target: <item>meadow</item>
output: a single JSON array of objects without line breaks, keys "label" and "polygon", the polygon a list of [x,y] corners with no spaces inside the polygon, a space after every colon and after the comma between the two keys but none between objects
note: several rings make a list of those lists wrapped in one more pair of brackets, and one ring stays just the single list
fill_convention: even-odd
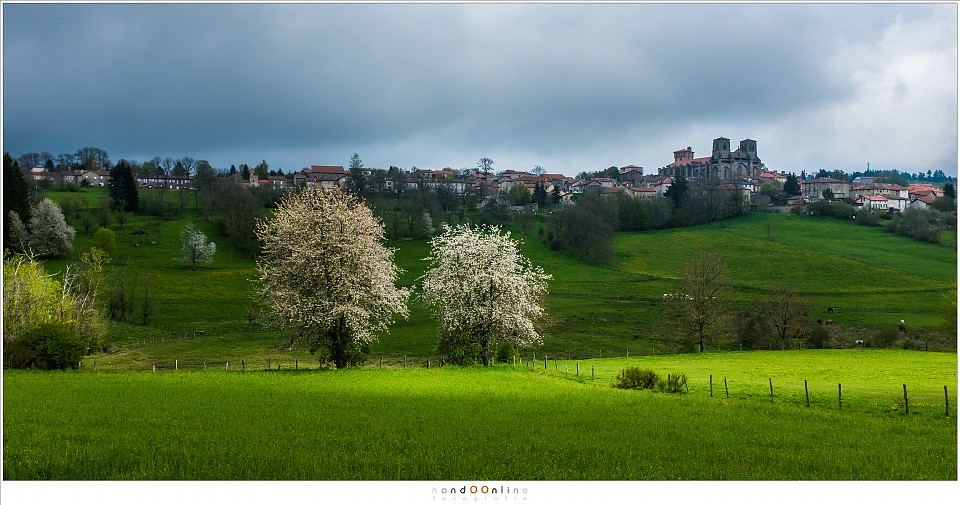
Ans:
[{"label": "meadow", "polygon": [[[797,367],[798,354],[760,351],[729,356],[714,354],[581,362],[580,379],[520,366],[364,369],[325,371],[4,372],[4,479],[267,479],[589,480],[922,479],[956,480],[957,431],[955,406],[949,418],[919,400],[909,414],[864,408],[870,395],[880,402],[904,381],[935,386],[949,380],[951,395],[956,395],[956,358],[955,354],[875,351],[857,369],[852,351],[808,351],[810,359]],[[779,391],[774,403],[743,391],[744,377],[764,374],[769,366],[782,371],[775,383],[784,388],[782,378],[810,375],[830,384],[839,377],[850,387],[850,403],[841,411],[819,401],[807,409]],[[610,388],[607,381],[627,362],[692,373],[690,394],[668,394]],[[729,373],[739,389],[730,399],[708,396],[698,375],[709,370]],[[582,376],[587,364],[598,367],[597,381]],[[829,363],[823,370],[814,365],[823,359]]]},{"label": "meadow", "polygon": [[[663,293],[675,292],[686,258],[698,247],[708,243],[724,256],[737,293],[735,308],[748,307],[752,297],[763,294],[777,282],[785,282],[816,302],[819,311],[833,306],[832,318],[847,347],[881,329],[895,329],[902,318],[917,342],[929,340],[944,323],[944,300],[956,294],[956,250],[948,246],[924,243],[847,222],[810,217],[755,212],[747,217],[690,228],[645,232],[622,232],[615,235],[613,262],[602,266],[588,264],[550,250],[535,237],[516,232],[526,256],[553,276],[546,301],[548,316],[542,327],[543,343],[536,351],[579,358],[654,354],[675,351],[675,345],[662,330],[659,313]],[[171,220],[133,214],[122,229],[115,221],[109,227],[117,233],[118,249],[112,270],[126,269],[135,279],[152,286],[158,310],[145,325],[118,322],[111,327],[117,352],[95,358],[113,365],[146,367],[178,360],[197,364],[215,361],[313,359],[307,352],[277,349],[286,337],[263,327],[268,315],[260,313],[254,295],[255,263],[236,250],[195,207],[189,197],[185,214]],[[435,355],[436,325],[414,291],[408,320],[400,320],[370,348],[371,355],[393,362],[405,356],[423,358]],[[219,246],[212,265],[193,271],[176,260],[181,229],[192,221]],[[406,271],[397,283],[415,288],[425,269],[429,243],[424,239],[391,242],[398,265]],[[90,246],[91,236],[79,231],[75,244],[77,254]],[[103,189],[90,188],[80,193],[92,203],[104,195]],[[61,271],[72,258],[47,261],[48,271]],[[735,341],[720,342],[721,349],[738,350]],[[47,193],[54,200],[77,193]],[[145,228],[146,236],[130,234],[134,228]],[[176,203],[176,193],[168,190],[166,197]]]},{"label": "meadow", "polygon": [[[658,324],[659,300],[675,289],[687,256],[703,243],[715,247],[725,258],[741,305],[783,281],[826,308],[851,341],[906,320],[912,336],[934,335],[943,323],[943,300],[956,292],[956,250],[838,221],[763,213],[695,228],[616,234],[613,261],[603,267],[579,262],[518,231],[524,253],[551,274],[542,346],[521,350],[522,363],[500,363],[490,368],[437,366],[435,326],[415,292],[408,321],[403,319],[371,346],[371,358],[364,367],[336,371],[320,367],[316,357],[302,350],[282,350],[285,335],[266,329],[254,297],[255,262],[239,253],[190,203],[183,215],[171,220],[133,214],[122,228],[114,221],[118,247],[111,269],[150,287],[158,308],[147,324],[111,322],[112,350],[85,357],[81,370],[64,372],[3,371],[4,479],[428,479],[432,480],[621,479],[957,479],[957,358],[954,346],[945,352],[857,349],[731,352],[732,347],[700,354],[677,354]],[[610,382],[627,365],[688,376],[688,392],[673,394],[614,389]],[[177,260],[180,231],[192,221],[219,246],[213,264],[193,271]],[[398,284],[416,288],[430,244],[425,239],[391,242],[403,272]],[[91,245],[91,236],[79,231],[73,257],[45,262],[49,272],[60,271]],[[80,194],[94,203],[104,191],[89,188]],[[901,396],[904,383],[909,390],[909,416]],[[944,415],[944,385],[950,396],[949,416]],[[842,411],[837,400],[837,384],[842,382]],[[804,380],[810,393],[810,408],[805,407]],[[55,201],[67,193],[48,193]]]}]

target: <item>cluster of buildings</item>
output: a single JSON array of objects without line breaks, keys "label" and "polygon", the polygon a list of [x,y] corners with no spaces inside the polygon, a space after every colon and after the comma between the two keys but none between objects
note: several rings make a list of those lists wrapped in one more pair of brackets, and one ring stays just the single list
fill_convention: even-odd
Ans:
[{"label": "cluster of buildings", "polygon": [[[85,184],[92,187],[105,187],[110,177],[110,170],[93,170],[51,171],[44,167],[35,167],[30,169],[27,178],[33,181],[48,180],[56,184],[74,183],[72,184]],[[173,175],[152,175],[148,176],[134,176],[140,187],[155,188],[186,189],[193,189],[194,175],[177,176]]]},{"label": "cluster of buildings", "polygon": [[[651,174],[645,174],[643,167],[635,165],[620,166],[617,178],[603,177],[579,179],[556,173],[536,173],[508,170],[496,174],[488,172],[416,169],[412,172],[392,171],[380,179],[380,189],[391,191],[402,189],[443,189],[455,195],[476,195],[482,198],[495,198],[509,194],[514,187],[521,186],[532,192],[540,185],[549,195],[558,195],[563,201],[571,201],[575,195],[592,192],[603,194],[622,193],[635,198],[649,198],[662,197],[678,177],[682,176],[691,181],[709,181],[720,189],[742,192],[747,203],[753,201],[756,193],[767,183],[782,189],[787,179],[786,173],[767,170],[757,154],[757,141],[750,139],[740,140],[737,150],[731,150],[731,139],[721,137],[714,139],[710,156],[696,157],[692,148],[688,147],[674,151],[674,161]],[[827,198],[848,199],[859,209],[863,208],[898,212],[910,207],[927,207],[942,194],[941,188],[928,184],[913,184],[908,187],[874,182],[872,177],[860,177],[851,182],[825,177],[819,177],[809,180],[801,180],[801,196],[789,199],[788,204],[802,204]],[[342,165],[312,165],[287,176],[279,175],[261,178],[250,168],[248,179],[242,179],[239,174],[232,175],[252,187],[262,187],[279,190],[316,186],[345,188],[350,174]],[[57,182],[87,183],[91,186],[105,186],[110,175],[108,170],[79,170],[67,172],[48,172],[44,167],[30,169],[29,177],[34,180],[48,179]],[[142,187],[180,189],[193,188],[193,175],[152,175],[136,177]],[[364,175],[373,176],[373,169],[363,168]]]},{"label": "cluster of buildings", "polygon": [[852,182],[826,177],[820,177],[802,182],[802,202],[811,202],[823,199],[830,195],[834,199],[844,199],[852,201],[856,210],[866,209],[882,211],[901,212],[909,208],[925,208],[931,205],[937,197],[942,196],[942,188],[929,184],[912,184],[906,187],[895,184],[882,183],[874,182],[872,177],[858,177]]},{"label": "cluster of buildings", "polygon": [[[664,195],[673,183],[675,177],[682,175],[690,180],[713,179],[724,189],[743,191],[747,201],[767,182],[781,186],[786,180],[786,174],[766,170],[757,154],[757,142],[751,139],[742,140],[737,150],[731,150],[729,139],[721,137],[713,140],[713,151],[710,157],[696,158],[691,146],[674,152],[674,162],[657,170],[657,174],[645,174],[643,167],[635,165],[620,167],[617,179],[606,177],[579,179],[556,173],[537,174],[524,171],[507,170],[496,174],[479,171],[458,174],[449,169],[439,170],[420,169],[401,175],[388,176],[384,182],[384,190],[441,188],[458,195],[470,194],[491,198],[508,194],[515,186],[522,186],[532,192],[539,185],[549,194],[558,194],[562,200],[572,200],[574,195],[591,192],[606,194],[623,193],[634,198],[652,198]],[[290,177],[272,176],[268,179],[260,179],[251,173],[248,184],[252,186],[282,189],[297,187],[329,186],[346,187],[349,172],[342,166],[311,165]]]}]

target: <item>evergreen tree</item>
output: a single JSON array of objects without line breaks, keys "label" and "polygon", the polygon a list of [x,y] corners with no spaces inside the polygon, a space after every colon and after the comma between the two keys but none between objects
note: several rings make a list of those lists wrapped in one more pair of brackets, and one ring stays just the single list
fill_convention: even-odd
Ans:
[{"label": "evergreen tree", "polygon": [[683,173],[682,173],[673,178],[673,181],[671,185],[664,194],[664,196],[672,200],[678,209],[681,205],[685,196],[689,190],[688,182]]},{"label": "evergreen tree", "polygon": [[3,239],[5,244],[10,242],[10,223],[9,216],[11,211],[15,212],[22,222],[29,222],[31,217],[30,200],[30,188],[17,162],[12,159],[8,153],[4,153],[3,158]]},{"label": "evergreen tree", "polygon": [[259,179],[267,179],[269,176],[269,164],[264,160],[253,169],[255,173]]},{"label": "evergreen tree", "polygon": [[134,178],[132,168],[126,160],[121,160],[111,170],[107,186],[108,192],[112,200],[114,209],[135,212],[139,206],[139,198],[137,184]]},{"label": "evergreen tree", "polygon": [[801,187],[797,177],[792,174],[788,174],[786,182],[784,184],[783,190],[789,195],[801,195]]},{"label": "evergreen tree", "polygon": [[349,169],[349,187],[355,194],[360,195],[362,194],[365,188],[366,182],[365,174],[363,170],[363,164],[358,154],[354,153],[351,158]]},{"label": "evergreen tree", "polygon": [[956,191],[955,186],[951,183],[946,183],[943,188],[944,196],[954,199],[956,198]]},{"label": "evergreen tree", "polygon": [[546,205],[548,199],[548,195],[544,188],[542,184],[538,182],[535,186],[533,193],[533,201],[537,203],[539,207],[540,206]]},{"label": "evergreen tree", "polygon": [[236,166],[232,164],[228,175],[232,176],[238,172]]},{"label": "evergreen tree", "polygon": [[562,198],[560,193],[559,186],[555,184],[553,190],[551,194],[552,200],[554,204],[559,204]]},{"label": "evergreen tree", "polygon": [[249,166],[245,164],[241,164],[239,168],[239,170],[243,179],[243,180],[247,181],[250,179]]}]

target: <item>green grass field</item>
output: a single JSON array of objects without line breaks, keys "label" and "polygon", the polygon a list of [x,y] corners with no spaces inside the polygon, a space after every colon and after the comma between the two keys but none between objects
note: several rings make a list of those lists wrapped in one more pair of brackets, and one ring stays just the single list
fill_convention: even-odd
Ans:
[{"label": "green grass field", "polygon": [[[849,344],[882,328],[895,328],[902,318],[919,339],[943,325],[943,300],[956,294],[956,249],[947,246],[924,243],[847,222],[781,214],[755,213],[743,218],[691,228],[616,234],[613,261],[607,266],[593,266],[548,249],[534,237],[522,237],[524,253],[554,276],[547,299],[548,315],[539,352],[583,358],[661,353],[674,349],[658,323],[661,294],[675,291],[686,257],[701,244],[711,244],[725,257],[742,305],[780,280],[792,285],[823,308],[835,307],[829,318],[836,320]],[[116,221],[109,227],[117,233],[118,249],[113,269],[124,268],[153,287],[158,309],[147,325],[113,324],[113,341],[121,346],[118,353],[96,358],[120,366],[146,366],[152,362],[180,360],[193,363],[267,359],[313,359],[308,353],[275,350],[285,337],[263,329],[258,321],[248,322],[248,312],[257,309],[254,293],[255,268],[252,260],[244,257],[205,219],[199,217],[189,197],[185,214],[171,221],[134,214],[121,230]],[[392,360],[435,355],[436,325],[416,296],[410,302],[410,319],[399,321],[371,347],[371,354]],[[176,260],[180,232],[188,222],[195,222],[219,246],[213,265],[193,272]],[[415,287],[424,270],[429,246],[426,240],[393,241],[397,262],[405,271],[398,283]],[[78,253],[88,248],[92,236],[79,232],[74,246]],[[103,196],[104,190],[90,188],[81,193],[90,202]],[[62,270],[71,258],[46,262],[50,271]],[[52,192],[47,194],[54,200],[77,194]],[[130,234],[138,226],[147,229],[146,237]],[[167,199],[176,203],[176,192],[167,191]]]},{"label": "green grass field", "polygon": [[[942,300],[956,289],[956,249],[923,243],[844,222],[763,213],[695,228],[615,235],[614,259],[609,266],[582,264],[527,237],[522,248],[532,261],[552,274],[541,347],[523,350],[524,365],[500,364],[491,368],[437,367],[435,325],[415,295],[410,315],[371,347],[372,360],[363,369],[319,370],[316,358],[303,351],[279,350],[285,336],[263,329],[253,296],[256,268],[189,205],[182,217],[171,220],[135,215],[121,228],[113,222],[119,247],[113,265],[152,289],[159,309],[147,324],[111,323],[114,351],[87,356],[80,372],[4,372],[4,479],[367,479],[496,480],[559,479],[957,479],[957,353],[867,349],[728,352],[671,355],[656,320],[662,293],[674,291],[686,256],[704,242],[717,248],[727,261],[741,304],[781,280],[836,311],[830,316],[853,339],[906,320],[911,332],[928,335],[942,324]],[[609,385],[622,368],[633,365],[688,376],[690,392],[677,395],[614,389]],[[175,260],[182,228],[193,221],[219,246],[213,265],[193,272]],[[391,242],[404,273],[398,283],[414,288],[426,265],[427,240]],[[78,232],[76,255],[90,247],[91,236]],[[46,262],[49,272],[61,270],[76,257]],[[87,189],[81,194],[94,203],[103,190]],[[949,416],[944,416],[943,386],[950,394]],[[843,410],[837,403],[837,383],[843,384]],[[902,399],[904,383],[909,390],[909,416]],[[809,384],[811,408],[805,407],[804,380]],[[146,228],[147,236],[131,235],[136,227]]]},{"label": "green grass field", "polygon": [[[523,367],[463,368],[255,372],[4,372],[4,479],[428,479],[433,480],[638,479],[957,479],[956,407],[943,417],[942,386],[949,383],[952,397],[956,396],[956,358],[954,354],[886,351],[825,351],[727,353],[581,362],[581,380],[554,371],[550,361],[547,374]],[[612,389],[607,381],[628,362],[691,375],[690,393],[677,395]],[[731,398],[709,397],[703,375],[712,370],[731,378]],[[886,408],[903,381],[914,391],[910,416]],[[787,385],[810,375],[813,405],[807,409]],[[840,412],[828,398],[837,380],[845,383],[845,408]],[[775,377],[775,402],[765,399],[766,374]],[[599,371],[595,382],[583,376],[588,363]]]}]

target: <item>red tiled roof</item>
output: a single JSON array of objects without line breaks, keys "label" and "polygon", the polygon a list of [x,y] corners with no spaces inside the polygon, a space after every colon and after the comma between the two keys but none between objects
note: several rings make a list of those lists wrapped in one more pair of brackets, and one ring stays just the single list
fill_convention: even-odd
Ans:
[{"label": "red tiled roof", "polygon": [[667,165],[667,167],[677,167],[684,166],[690,164],[705,164],[709,161],[710,157],[703,157],[699,158],[696,158],[684,160],[676,161]]},{"label": "red tiled roof", "polygon": [[631,187],[630,189],[635,192],[655,192],[657,191],[652,188],[640,187]]},{"label": "red tiled roof", "polygon": [[610,178],[594,178],[591,180],[595,181],[600,182],[616,182],[614,179]]},{"label": "red tiled roof", "polygon": [[844,183],[847,181],[843,181],[836,179],[828,177],[819,177],[808,181],[804,181],[804,183]]},{"label": "red tiled roof", "polygon": [[861,198],[872,201],[886,201],[889,199],[883,196],[874,196],[868,195],[861,197]]},{"label": "red tiled roof", "polygon": [[310,169],[305,169],[305,173],[326,173],[341,174],[345,173],[344,166],[329,166],[311,165]]}]

